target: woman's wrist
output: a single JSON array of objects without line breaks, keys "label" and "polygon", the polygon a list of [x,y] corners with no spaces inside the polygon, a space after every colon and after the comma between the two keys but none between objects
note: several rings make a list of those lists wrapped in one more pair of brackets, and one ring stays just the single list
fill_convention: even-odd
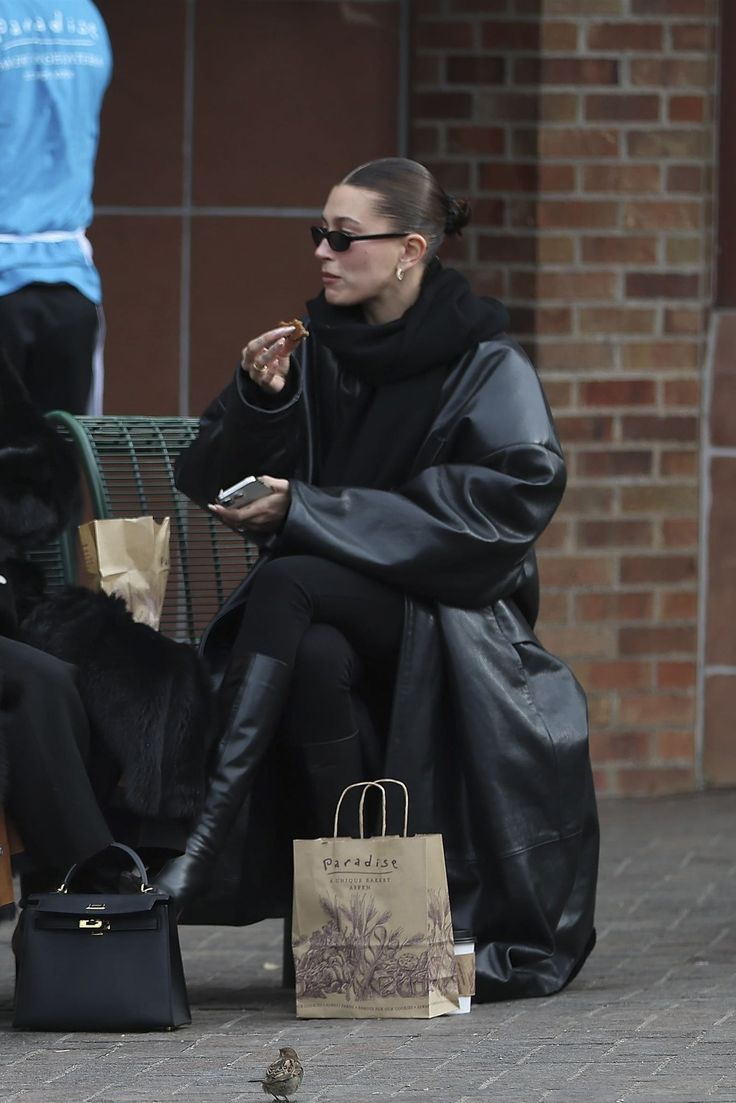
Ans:
[{"label": "woman's wrist", "polygon": [[236,387],[242,401],[254,408],[269,411],[275,411],[283,409],[290,405],[298,396],[300,388],[299,372],[293,369],[287,377],[284,385],[278,392],[259,386],[252,378],[248,370],[243,368],[242,363],[236,373]]}]

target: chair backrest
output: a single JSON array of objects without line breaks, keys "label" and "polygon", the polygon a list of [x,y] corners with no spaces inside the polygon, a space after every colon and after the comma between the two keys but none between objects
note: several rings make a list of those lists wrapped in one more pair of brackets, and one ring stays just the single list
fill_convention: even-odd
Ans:
[{"label": "chair backrest", "polygon": [[179,454],[196,436],[197,418],[121,416],[75,417],[59,411],[48,414],[49,420],[73,443],[80,463],[85,493],[84,517],[74,519],[60,540],[29,556],[45,571],[47,588],[52,590],[77,580],[77,523],[91,518],[153,516],[157,521],[168,515],[171,520],[170,572],[160,631],[174,638],[196,643],[204,628],[231,591],[242,579],[257,558],[257,549],[181,495],[174,486],[174,465]]}]

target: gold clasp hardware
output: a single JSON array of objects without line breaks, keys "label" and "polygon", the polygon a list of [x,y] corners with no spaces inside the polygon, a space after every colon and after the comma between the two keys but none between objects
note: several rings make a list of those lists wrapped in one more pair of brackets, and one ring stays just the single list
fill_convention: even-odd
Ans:
[{"label": "gold clasp hardware", "polygon": [[79,919],[79,930],[87,930],[94,934],[102,935],[106,930],[110,930],[110,925],[109,921],[105,921],[96,918],[94,919]]}]

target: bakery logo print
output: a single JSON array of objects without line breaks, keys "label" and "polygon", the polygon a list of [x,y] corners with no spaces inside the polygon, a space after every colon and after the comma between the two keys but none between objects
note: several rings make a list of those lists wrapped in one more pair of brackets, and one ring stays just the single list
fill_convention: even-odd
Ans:
[{"label": "bakery logo print", "polygon": [[399,870],[398,859],[378,856],[371,853],[369,855],[343,858],[330,857],[323,859],[323,871],[328,874],[362,871],[388,873]]},{"label": "bakery logo print", "polygon": [[100,35],[100,28],[95,20],[81,19],[65,15],[61,9],[55,11],[50,19],[39,15],[15,19],[0,18],[0,45],[16,46],[42,45],[46,46],[69,45],[77,46],[81,44],[80,39],[86,40],[86,45],[98,42]]}]

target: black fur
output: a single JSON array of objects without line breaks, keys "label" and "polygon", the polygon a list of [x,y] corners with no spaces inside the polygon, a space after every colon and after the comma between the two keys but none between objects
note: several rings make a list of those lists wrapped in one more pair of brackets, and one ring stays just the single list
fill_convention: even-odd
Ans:
[{"label": "black fur", "polygon": [[22,383],[5,357],[0,355],[0,561],[14,550],[25,550],[42,546],[54,538],[64,529],[79,502],[79,476],[73,449],[33,405]]},{"label": "black fur", "polygon": [[119,767],[121,791],[125,806],[135,814],[168,818],[191,817],[202,800],[205,778],[205,761],[213,726],[210,687],[199,657],[189,645],[169,639],[145,625],[134,622],[122,599],[70,586],[55,595],[42,598],[19,627],[21,640],[78,666],[78,688],[88,714],[94,740],[99,739]]}]

